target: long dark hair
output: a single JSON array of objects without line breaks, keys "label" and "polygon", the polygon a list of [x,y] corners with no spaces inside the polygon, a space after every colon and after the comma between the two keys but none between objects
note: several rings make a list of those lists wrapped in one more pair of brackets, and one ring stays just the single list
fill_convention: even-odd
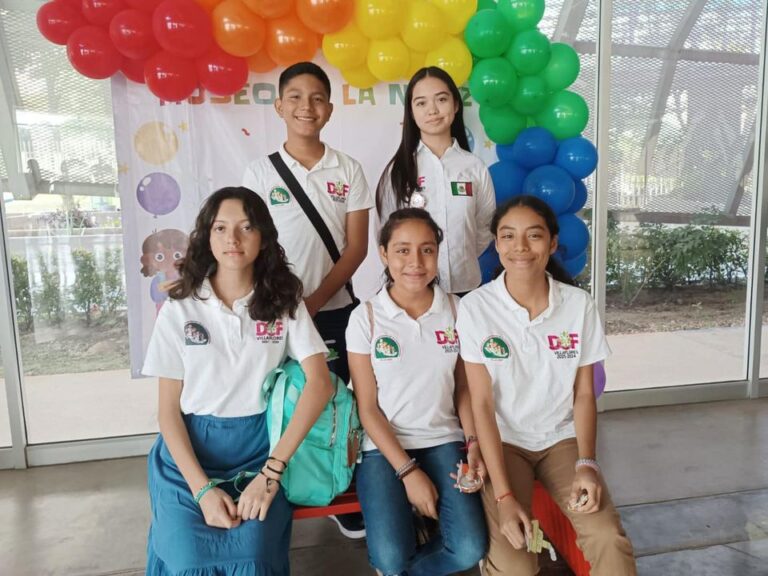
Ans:
[{"label": "long dark hair", "polygon": [[[542,217],[549,232],[551,237],[556,237],[559,233],[559,225],[555,214],[547,203],[536,197],[528,195],[521,195],[514,197],[496,208],[490,226],[492,233],[496,238],[500,220],[512,209],[518,207],[527,207]],[[556,258],[550,255],[546,268],[546,271],[550,273],[555,280],[574,286],[578,285],[571,276],[563,267]],[[500,267],[496,272],[495,276],[499,275],[504,267]]]},{"label": "long dark hair", "polygon": [[261,244],[259,254],[253,264],[254,293],[248,304],[249,314],[252,319],[271,322],[287,314],[293,318],[302,296],[303,289],[301,281],[291,272],[282,246],[278,242],[278,233],[266,204],[256,193],[245,187],[226,187],[215,192],[206,199],[196,219],[194,228],[190,235],[187,253],[179,265],[180,279],[172,285],[168,295],[173,299],[182,299],[190,296],[201,299],[200,289],[205,277],[216,274],[217,262],[210,248],[210,233],[221,204],[225,200],[233,199],[241,201],[250,224],[261,233]]},{"label": "long dark hair", "polygon": [[377,212],[381,214],[383,197],[386,192],[386,179],[389,178],[396,197],[395,207],[399,208],[408,205],[411,195],[418,187],[417,181],[418,177],[417,171],[416,152],[420,139],[421,133],[413,117],[412,106],[413,91],[418,82],[427,77],[435,77],[445,83],[458,107],[451,128],[451,136],[456,139],[460,147],[468,151],[470,150],[463,118],[463,102],[462,97],[453,79],[443,70],[434,66],[420,68],[410,80],[407,86],[404,98],[404,108],[402,136],[400,145],[394,155],[385,168],[377,187],[376,202]]},{"label": "long dark hair", "polygon": [[[443,231],[426,210],[419,208],[402,208],[392,213],[381,229],[379,235],[379,246],[386,250],[394,231],[404,223],[410,220],[416,220],[424,222],[434,232],[436,243],[439,246],[443,239]],[[393,284],[393,279],[389,271],[388,267],[385,267],[384,274],[386,278],[386,286],[389,287]],[[437,275],[428,285],[433,286],[438,280]]]}]

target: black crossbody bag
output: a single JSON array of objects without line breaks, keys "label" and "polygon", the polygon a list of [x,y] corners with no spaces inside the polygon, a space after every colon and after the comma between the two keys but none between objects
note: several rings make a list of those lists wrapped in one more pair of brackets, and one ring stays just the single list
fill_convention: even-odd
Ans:
[{"label": "black crossbody bag", "polygon": [[[327,226],[322,217],[306,194],[304,190],[283,160],[279,152],[275,152],[267,156],[278,173],[309,219],[323,242],[334,263],[337,263],[341,256],[330,231]],[[354,294],[351,282],[346,282],[345,287],[351,298],[353,305],[357,305],[359,301]]]}]

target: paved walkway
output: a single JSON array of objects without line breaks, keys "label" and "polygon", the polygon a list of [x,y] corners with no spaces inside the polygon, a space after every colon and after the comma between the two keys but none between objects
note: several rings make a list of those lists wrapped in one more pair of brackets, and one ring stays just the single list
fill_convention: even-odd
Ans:
[{"label": "paved walkway", "polygon": [[[156,380],[149,378],[131,380],[128,369],[102,372],[27,377],[25,384],[25,403],[29,442],[33,444],[80,439],[127,435],[157,431],[156,418]],[[744,379],[746,374],[744,355],[744,328],[719,328],[715,329],[609,336],[609,342],[614,354],[607,360],[608,391],[635,389]],[[5,395],[0,393],[0,446],[11,444]],[[763,374],[768,375],[768,345],[764,345],[762,357]],[[763,340],[768,343],[768,329],[764,329]]]}]

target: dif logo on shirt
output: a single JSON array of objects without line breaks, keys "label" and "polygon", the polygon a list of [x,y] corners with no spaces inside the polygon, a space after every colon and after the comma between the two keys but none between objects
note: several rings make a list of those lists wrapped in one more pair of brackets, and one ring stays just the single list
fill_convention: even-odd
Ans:
[{"label": "dif logo on shirt", "polygon": [[499,336],[490,336],[483,342],[482,349],[484,357],[493,360],[502,360],[509,357],[510,353],[508,344]]},{"label": "dif logo on shirt", "polygon": [[568,331],[564,331],[559,335],[548,335],[547,338],[549,349],[554,352],[556,357],[559,359],[570,359],[578,357],[577,345],[579,344],[579,337],[578,333],[569,333]]},{"label": "dif logo on shirt", "polygon": [[269,197],[271,205],[284,205],[290,203],[290,196],[288,192],[284,188],[280,187],[274,187],[270,192]]},{"label": "dif logo on shirt", "polygon": [[331,199],[335,202],[341,203],[345,203],[350,190],[350,185],[346,184],[341,181],[335,182],[327,182],[327,191]]},{"label": "dif logo on shirt", "polygon": [[274,343],[281,342],[284,337],[284,328],[282,320],[275,320],[277,321],[269,322],[259,321],[255,322],[255,331],[256,339],[261,342],[270,342]]},{"label": "dif logo on shirt", "polygon": [[390,336],[381,336],[375,341],[374,350],[374,355],[377,360],[392,360],[400,356],[400,349],[396,340]]},{"label": "dif logo on shirt", "polygon": [[450,353],[459,352],[459,336],[454,327],[449,327],[445,330],[435,330],[436,339],[436,343],[441,346],[446,353]]}]

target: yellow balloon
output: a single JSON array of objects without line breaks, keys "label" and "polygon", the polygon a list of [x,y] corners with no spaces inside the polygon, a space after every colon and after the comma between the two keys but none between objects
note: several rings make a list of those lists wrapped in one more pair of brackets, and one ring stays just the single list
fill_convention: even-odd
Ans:
[{"label": "yellow balloon", "polygon": [[416,52],[410,51],[409,70],[407,76],[408,79],[412,78],[416,72],[425,66],[426,54],[421,52]]},{"label": "yellow balloon", "polygon": [[353,69],[347,69],[341,70],[342,75],[349,85],[359,88],[369,88],[378,83],[378,79],[372,74],[366,65],[361,66],[361,67]]},{"label": "yellow balloon", "polygon": [[425,63],[426,66],[436,66],[442,69],[452,77],[457,86],[460,86],[466,82],[470,75],[472,70],[472,57],[470,52],[465,43],[457,37],[451,37],[434,50],[427,53]]},{"label": "yellow balloon", "polygon": [[163,122],[155,121],[146,123],[139,127],[134,136],[133,142],[135,151],[141,159],[150,164],[159,165],[166,163],[175,157],[178,151],[179,142],[175,132]]},{"label": "yellow balloon", "polygon": [[462,33],[470,18],[474,15],[477,10],[478,0],[430,0],[431,3],[441,9],[445,17],[445,29],[448,34],[457,34]]},{"label": "yellow balloon", "polygon": [[405,21],[401,31],[401,36],[406,45],[411,49],[416,51],[425,52],[442,43],[446,36],[444,17],[439,8],[425,0],[415,0],[408,5],[405,17]]},{"label": "yellow balloon", "polygon": [[407,47],[399,37],[396,37],[383,40],[375,40],[371,42],[368,53],[367,60],[368,68],[379,80],[386,81],[393,81],[405,77],[409,69],[409,52]]},{"label": "yellow balloon", "polygon": [[358,68],[365,64],[369,45],[369,40],[354,22],[350,22],[346,27],[337,33],[327,34],[323,37],[322,46],[323,53],[327,61],[332,65],[341,70]]},{"label": "yellow balloon", "polygon": [[402,24],[405,11],[406,0],[356,0],[355,9],[355,21],[366,36],[371,39],[383,39],[398,35]]}]

